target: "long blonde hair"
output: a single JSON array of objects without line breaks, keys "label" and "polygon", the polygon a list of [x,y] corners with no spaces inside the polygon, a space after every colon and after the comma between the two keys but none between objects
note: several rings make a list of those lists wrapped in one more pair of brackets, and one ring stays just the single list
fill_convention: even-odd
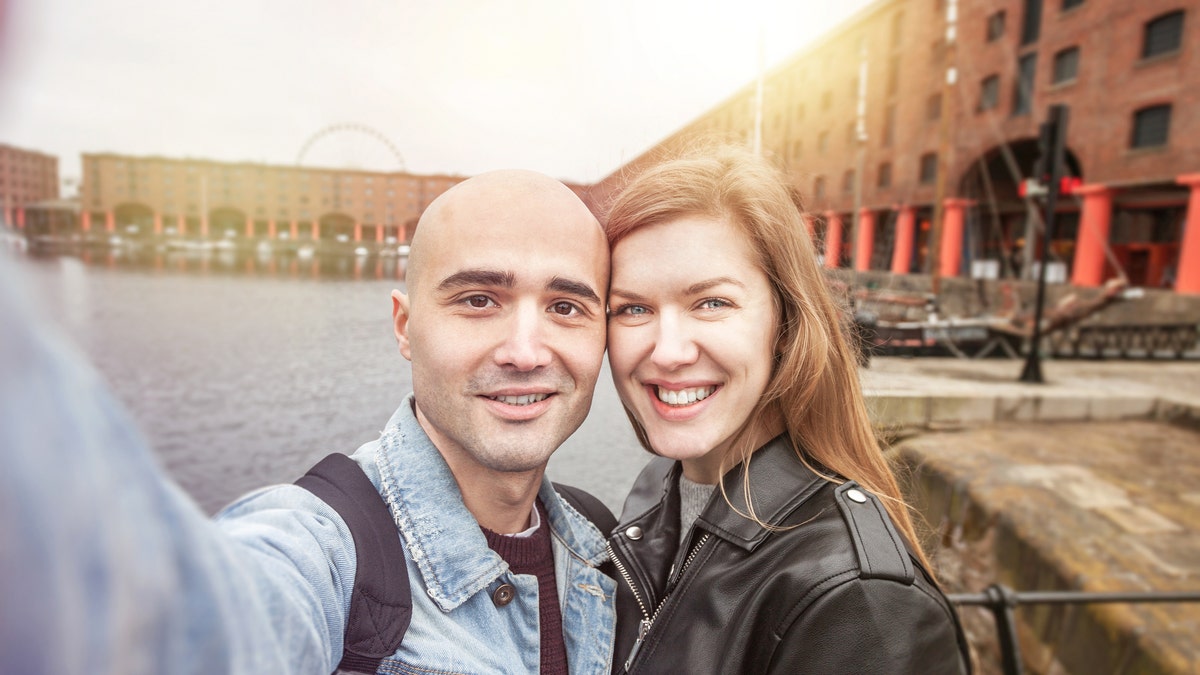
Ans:
[{"label": "long blonde hair", "polygon": [[[781,416],[794,451],[811,469],[835,482],[841,477],[855,481],[878,496],[923,563],[927,562],[897,483],[872,428],[858,379],[856,354],[848,344],[844,314],[831,297],[806,226],[798,193],[791,189],[783,175],[764,160],[741,149],[722,147],[663,162],[636,175],[617,195],[608,212],[606,226],[610,249],[637,229],[687,216],[721,218],[737,226],[750,240],[758,264],[770,280],[780,321],[775,347],[776,361],[764,394],[738,432],[729,460],[747,463],[756,448],[749,432],[762,421]],[[644,430],[629,413],[641,444],[651,449]],[[747,503],[748,516],[760,522],[751,503]]]}]

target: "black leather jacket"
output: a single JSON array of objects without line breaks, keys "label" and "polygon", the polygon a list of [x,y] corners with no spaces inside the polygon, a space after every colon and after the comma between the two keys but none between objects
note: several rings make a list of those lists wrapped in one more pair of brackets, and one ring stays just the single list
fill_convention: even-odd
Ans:
[{"label": "black leather jacket", "polygon": [[[838,487],[806,468],[781,435],[755,453],[749,469],[755,511],[765,523],[796,528],[773,532],[733,512],[717,490],[680,548],[679,525],[678,462],[654,458],[637,479],[609,544],[618,573],[617,638],[614,656],[614,672],[659,673],[888,673],[954,674],[971,672],[965,639],[954,610],[910,552],[877,498],[850,481]],[[734,506],[746,504],[740,466],[725,476],[725,487]]]}]

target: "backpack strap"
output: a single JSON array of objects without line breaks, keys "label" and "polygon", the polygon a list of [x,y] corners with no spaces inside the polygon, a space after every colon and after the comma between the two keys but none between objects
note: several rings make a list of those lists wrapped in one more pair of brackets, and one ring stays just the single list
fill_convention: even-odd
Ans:
[{"label": "backpack strap", "polygon": [[617,519],[608,507],[596,497],[588,492],[576,487],[559,483],[553,483],[553,486],[560,496],[596,526],[604,537],[608,537],[617,526]]},{"label": "backpack strap", "polygon": [[344,520],[352,535],[356,552],[356,574],[345,631],[343,657],[337,669],[356,672],[375,673],[382,659],[396,653],[412,618],[412,600],[405,555],[396,526],[386,503],[359,465],[347,455],[335,452],[321,460],[296,482],[332,507]]}]

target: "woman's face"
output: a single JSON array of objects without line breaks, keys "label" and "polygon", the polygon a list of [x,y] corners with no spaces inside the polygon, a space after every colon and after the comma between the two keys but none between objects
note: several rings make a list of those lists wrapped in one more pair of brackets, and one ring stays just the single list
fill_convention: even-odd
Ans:
[{"label": "woman's face", "polygon": [[644,428],[655,453],[684,461],[688,477],[710,483],[719,480],[719,467],[735,432],[746,420],[766,388],[771,371],[778,320],[769,280],[756,262],[748,239],[731,223],[708,217],[688,216],[635,230],[613,248],[613,273],[609,301],[608,352],[616,387],[623,401]]}]

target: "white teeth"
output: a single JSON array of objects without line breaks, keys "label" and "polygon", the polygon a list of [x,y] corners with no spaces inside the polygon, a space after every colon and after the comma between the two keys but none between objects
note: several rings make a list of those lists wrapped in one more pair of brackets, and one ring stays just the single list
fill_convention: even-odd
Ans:
[{"label": "white teeth", "polygon": [[539,394],[535,394],[515,396],[508,396],[504,395],[500,396],[490,397],[493,400],[510,405],[522,406],[541,401],[547,398],[550,394],[544,393]]},{"label": "white teeth", "polygon": [[688,405],[704,399],[711,395],[716,389],[715,385],[707,387],[698,387],[679,390],[669,390],[662,387],[656,387],[656,394],[659,400],[669,405],[676,406]]}]

